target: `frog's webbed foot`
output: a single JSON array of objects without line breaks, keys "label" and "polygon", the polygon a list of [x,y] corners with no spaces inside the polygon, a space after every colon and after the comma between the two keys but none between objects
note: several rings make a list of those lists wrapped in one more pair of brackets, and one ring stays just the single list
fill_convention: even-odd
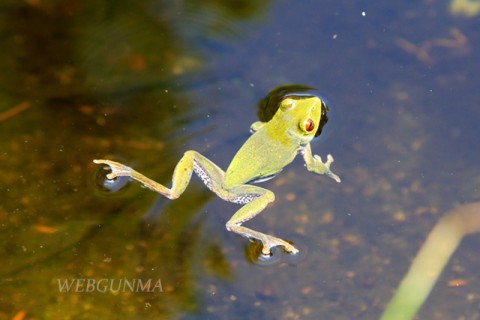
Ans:
[{"label": "frog's webbed foot", "polygon": [[[112,172],[106,175],[107,179],[112,180],[118,177],[128,177],[140,183],[145,187],[150,189],[163,195],[170,199],[174,199],[178,197],[183,191],[171,190],[162,185],[127,166],[117,162],[108,160],[99,159],[97,160],[93,160],[94,163],[99,164],[105,164],[109,166]],[[186,181],[185,186],[189,179],[189,175]]]},{"label": "frog's webbed foot", "polygon": [[282,246],[286,251],[290,253],[295,254],[299,252],[295,247],[286,241],[276,237],[269,235],[244,227],[240,225],[233,225],[227,223],[227,230],[232,231],[241,235],[248,238],[252,238],[261,241],[263,246],[262,251],[262,255],[271,255],[271,249],[277,246]]},{"label": "frog's webbed foot", "polygon": [[260,239],[263,245],[262,254],[265,255],[271,255],[271,249],[274,247],[279,246],[283,246],[285,250],[286,251],[290,253],[295,254],[299,252],[299,250],[297,249],[292,245],[286,241],[272,236],[266,235]]},{"label": "frog's webbed foot", "polygon": [[110,181],[118,177],[132,177],[133,169],[120,163],[114,161],[99,159],[93,160],[94,163],[99,164],[105,164],[109,166],[111,170],[111,173],[107,174],[106,178],[107,177]]},{"label": "frog's webbed foot", "polygon": [[341,180],[338,175],[334,174],[331,170],[330,167],[334,160],[333,156],[330,154],[328,154],[327,156],[327,160],[324,164],[322,161],[321,157],[317,155],[314,155],[314,161],[321,164],[324,168],[324,172],[322,172],[340,184]]},{"label": "frog's webbed foot", "polygon": [[301,151],[302,154],[305,161],[306,166],[308,170],[314,172],[318,174],[325,174],[340,184],[341,181],[339,177],[331,171],[330,167],[334,160],[332,156],[328,153],[326,162],[322,162],[321,157],[317,155],[313,155],[311,149],[310,144],[307,144]]}]

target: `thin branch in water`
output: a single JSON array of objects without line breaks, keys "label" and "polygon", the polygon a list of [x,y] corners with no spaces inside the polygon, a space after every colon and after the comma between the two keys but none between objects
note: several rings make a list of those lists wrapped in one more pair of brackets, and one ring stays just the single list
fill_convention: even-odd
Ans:
[{"label": "thin branch in water", "polygon": [[423,304],[439,277],[444,268],[462,240],[464,236],[473,233],[480,232],[480,202],[476,202],[456,207],[442,218],[435,226],[428,236],[417,255],[413,261],[408,272],[401,282],[394,296],[389,303],[380,320],[407,320],[412,319]]},{"label": "thin branch in water", "polygon": [[1,113],[0,114],[0,122],[2,122],[9,119],[30,108],[31,107],[31,103],[27,101],[25,101],[8,110]]}]

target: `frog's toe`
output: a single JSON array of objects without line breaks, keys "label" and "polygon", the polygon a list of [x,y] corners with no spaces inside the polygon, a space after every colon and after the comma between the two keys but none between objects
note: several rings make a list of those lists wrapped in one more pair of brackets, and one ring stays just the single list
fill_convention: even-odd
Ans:
[{"label": "frog's toe", "polygon": [[287,243],[287,245],[284,245],[286,251],[292,254],[296,254],[300,251],[293,246]]},{"label": "frog's toe", "polygon": [[94,163],[99,164],[105,164],[110,167],[111,173],[107,174],[106,177],[110,180],[112,180],[118,177],[125,176],[129,177],[131,174],[132,169],[124,165],[114,161],[99,159],[101,160],[93,160]]},{"label": "frog's toe", "polygon": [[269,246],[265,245],[263,245],[262,251],[262,255],[267,256],[268,256],[272,255],[271,248]]},{"label": "frog's toe", "polygon": [[112,172],[106,175],[106,176],[108,180],[113,180],[118,177],[116,173]]},{"label": "frog's toe", "polygon": [[283,246],[285,250],[286,251],[290,253],[295,254],[299,252],[299,250],[289,243],[281,239],[273,237],[270,237],[263,241],[262,240],[263,244],[262,255],[271,255],[271,248],[278,246]]},{"label": "frog's toe", "polygon": [[318,161],[322,163],[323,163],[321,157],[318,155],[313,155],[314,160]]},{"label": "frog's toe", "polygon": [[332,172],[330,171],[326,173],[328,174],[327,175],[338,183],[342,182],[341,181],[340,177]]},{"label": "frog's toe", "polygon": [[332,155],[330,154],[327,155],[327,160],[325,164],[329,167],[331,163],[335,162],[334,161],[334,159]]}]

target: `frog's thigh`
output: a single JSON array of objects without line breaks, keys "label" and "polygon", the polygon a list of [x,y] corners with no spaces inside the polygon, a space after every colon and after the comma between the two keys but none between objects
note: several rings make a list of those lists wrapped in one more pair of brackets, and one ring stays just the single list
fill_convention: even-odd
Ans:
[{"label": "frog's thigh", "polygon": [[271,248],[278,246],[283,246],[287,252],[296,253],[299,251],[289,243],[279,238],[254,230],[245,227],[240,224],[252,218],[262,211],[270,202],[274,201],[274,194],[269,190],[254,186],[248,185],[243,185],[230,190],[230,201],[240,203],[246,203],[243,207],[238,210],[226,224],[227,230],[234,232],[248,238],[252,238],[260,240],[263,243],[262,254],[267,255],[271,254]]},{"label": "frog's thigh", "polygon": [[235,225],[239,225],[255,216],[263,210],[270,203],[274,201],[275,197],[272,191],[260,187],[249,185],[242,185],[228,190],[226,200],[235,203],[244,204],[231,218],[227,223],[227,229],[230,229],[230,226]]},{"label": "frog's thigh", "polygon": [[[226,192],[222,189],[222,185],[224,178],[225,172],[221,169],[214,163],[210,160],[199,153],[195,151],[187,151],[182,159],[189,163],[195,173],[203,182],[208,188],[222,198],[225,198]],[[182,167],[179,167],[178,173],[176,169],[174,175],[174,181],[176,175],[182,175]]]}]

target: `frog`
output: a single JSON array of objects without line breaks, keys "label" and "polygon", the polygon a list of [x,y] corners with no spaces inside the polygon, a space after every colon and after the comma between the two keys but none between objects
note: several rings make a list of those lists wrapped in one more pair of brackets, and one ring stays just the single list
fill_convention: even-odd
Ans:
[{"label": "frog", "polygon": [[226,223],[226,229],[254,241],[260,241],[262,245],[261,254],[268,256],[272,255],[272,248],[281,247],[288,253],[295,254],[300,251],[288,241],[246,227],[242,224],[258,215],[271,203],[276,199],[274,193],[270,190],[254,185],[275,177],[300,154],[303,158],[307,170],[316,174],[325,175],[337,182],[341,182],[339,176],[333,173],[330,168],[334,158],[329,153],[324,163],[319,155],[313,155],[310,143],[326,122],[328,107],[318,95],[300,93],[302,94],[287,94],[280,99],[276,111],[268,121],[256,121],[251,126],[252,135],[248,138],[236,153],[226,171],[198,152],[193,150],[186,151],[175,167],[170,189],[125,165],[111,160],[95,159],[93,163],[106,165],[105,169],[112,170],[105,177],[110,180],[120,177],[127,177],[139,183],[145,187],[162,195],[169,199],[178,199],[186,189],[194,172],[202,180],[206,187],[223,200],[242,205]]}]

